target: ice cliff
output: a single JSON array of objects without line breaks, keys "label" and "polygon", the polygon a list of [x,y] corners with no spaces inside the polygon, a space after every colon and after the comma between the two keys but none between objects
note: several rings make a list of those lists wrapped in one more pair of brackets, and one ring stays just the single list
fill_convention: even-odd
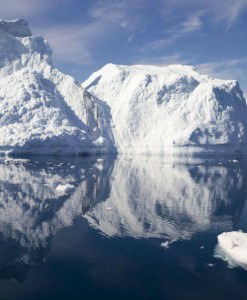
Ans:
[{"label": "ice cliff", "polygon": [[107,105],[96,99],[82,88],[80,84],[70,76],[65,75],[52,66],[51,48],[42,37],[32,35],[27,23],[23,19],[13,21],[0,21],[0,152],[48,154],[74,154],[102,152],[110,152],[113,146],[109,123],[109,109]]},{"label": "ice cliff", "polygon": [[108,64],[93,74],[83,83],[83,87],[110,106],[112,117],[112,129],[118,151],[122,153],[155,153],[224,152],[231,153],[241,151],[246,153],[246,123],[247,109],[246,102],[237,81],[231,80],[220,80],[201,75],[191,66],[173,65],[164,67],[141,65],[128,66]]}]

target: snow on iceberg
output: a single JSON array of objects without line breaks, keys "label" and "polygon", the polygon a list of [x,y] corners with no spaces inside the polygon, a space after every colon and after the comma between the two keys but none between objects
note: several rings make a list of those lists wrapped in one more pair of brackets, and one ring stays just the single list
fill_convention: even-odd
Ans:
[{"label": "snow on iceberg", "polygon": [[239,266],[247,270],[247,233],[246,233],[239,231],[233,231],[231,232],[225,232],[219,235],[218,238],[218,244],[216,248],[216,252],[215,257],[219,257],[228,262],[229,267],[234,267]]},{"label": "snow on iceberg", "polygon": [[124,153],[156,153],[221,152],[227,153],[246,152],[247,105],[237,81],[214,79],[198,73],[190,66],[175,65],[160,67],[156,66],[140,65],[127,66],[108,64],[91,76],[81,85],[101,100],[106,101],[111,108],[112,120],[111,126],[118,151]]},{"label": "snow on iceberg", "polygon": [[114,151],[113,140],[110,127],[109,107],[104,103],[98,100],[86,91],[70,76],[65,75],[53,67],[52,63],[51,50],[46,40],[41,37],[33,36],[26,21],[21,20],[13,21],[0,21],[0,152],[16,154],[22,153],[41,154],[74,154],[110,152]]}]

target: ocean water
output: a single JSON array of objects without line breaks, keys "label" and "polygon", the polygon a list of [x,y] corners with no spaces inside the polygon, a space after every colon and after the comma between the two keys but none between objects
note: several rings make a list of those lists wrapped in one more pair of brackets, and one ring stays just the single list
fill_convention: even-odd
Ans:
[{"label": "ocean water", "polygon": [[217,245],[217,235],[225,231],[240,230],[247,231],[247,158],[218,157],[188,158],[150,156],[102,156],[76,158],[30,157],[25,159],[5,160],[0,161],[0,299],[129,299],[246,299],[247,291],[247,272],[240,267],[229,268],[227,261],[215,256],[215,249]]}]

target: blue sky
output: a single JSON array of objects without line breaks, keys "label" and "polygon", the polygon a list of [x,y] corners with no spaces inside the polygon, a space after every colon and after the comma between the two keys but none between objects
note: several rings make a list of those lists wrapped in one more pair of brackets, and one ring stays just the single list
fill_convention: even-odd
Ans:
[{"label": "blue sky", "polygon": [[54,63],[59,69],[74,76],[79,80],[83,80],[93,72],[108,62],[120,64],[151,64],[164,65],[178,63],[193,65],[202,73],[208,74],[225,79],[238,79],[244,92],[247,93],[247,0],[124,0],[0,0],[1,18],[5,19],[24,18],[29,22],[34,34],[44,36],[52,46]]}]

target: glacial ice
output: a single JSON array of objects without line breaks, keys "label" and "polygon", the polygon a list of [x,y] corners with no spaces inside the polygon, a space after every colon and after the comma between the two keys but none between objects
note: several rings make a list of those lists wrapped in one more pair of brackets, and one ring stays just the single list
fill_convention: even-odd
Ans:
[{"label": "glacial ice", "polygon": [[218,238],[218,244],[216,248],[216,252],[215,257],[219,257],[228,262],[229,267],[235,267],[239,266],[247,270],[247,233],[246,233],[239,231],[233,231],[231,232],[225,232],[219,235]]},{"label": "glacial ice", "polygon": [[94,73],[83,83],[83,87],[100,99],[107,102],[111,108],[112,120],[112,130],[118,151],[122,153],[173,153],[217,152],[232,153],[246,151],[246,133],[247,125],[246,121],[247,109],[246,102],[237,81],[216,79],[197,73],[193,67],[180,65],[172,65],[163,67],[143,65],[128,66],[108,64],[101,69]]},{"label": "glacial ice", "polygon": [[14,21],[0,21],[0,152],[15,154],[23,153],[32,154],[74,154],[111,152],[114,148],[109,124],[109,109],[107,105],[96,99],[81,87],[79,83],[70,76],[65,75],[52,66],[51,50],[46,40],[37,36],[32,36],[27,23],[23,19]]},{"label": "glacial ice", "polygon": [[21,19],[12,21],[0,21],[0,154],[62,154],[121,153],[207,153],[211,152],[226,153],[247,153],[247,105],[237,81],[231,80],[219,80],[197,73],[191,66],[173,65],[165,67],[136,65],[126,66],[109,64],[93,74],[82,84],[70,76],[65,75],[54,67],[52,61],[52,52],[46,40],[38,36],[33,36],[26,21]]}]

